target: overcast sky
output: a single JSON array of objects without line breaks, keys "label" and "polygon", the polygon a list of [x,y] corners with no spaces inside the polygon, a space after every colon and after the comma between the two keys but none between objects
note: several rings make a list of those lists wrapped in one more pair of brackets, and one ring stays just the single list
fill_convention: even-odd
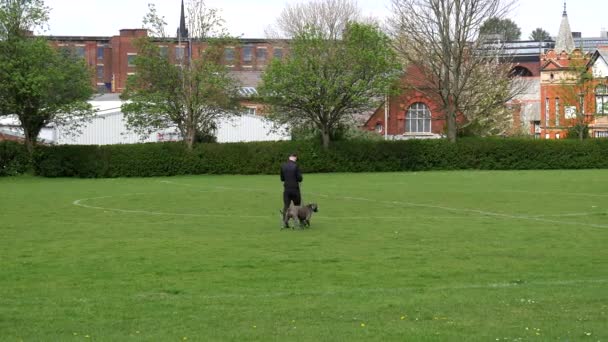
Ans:
[{"label": "overcast sky", "polygon": [[[76,36],[108,36],[117,35],[119,30],[125,28],[138,28],[142,26],[142,19],[147,11],[147,4],[151,2],[156,4],[158,11],[168,22],[167,33],[174,33],[178,25],[180,10],[180,0],[44,0],[51,10],[50,30],[44,34]],[[285,4],[301,2],[300,0],[206,0],[208,7],[219,8],[231,34],[248,38],[264,38],[264,29],[275,21]],[[542,27],[555,37],[558,31],[563,7],[563,0],[520,0],[510,16],[522,30],[522,39],[526,39],[536,27]],[[569,0],[568,13],[572,31],[581,31],[584,37],[598,37],[602,28],[608,28],[608,0]],[[389,15],[391,0],[359,0],[358,3],[364,14],[374,16],[382,19]]]}]

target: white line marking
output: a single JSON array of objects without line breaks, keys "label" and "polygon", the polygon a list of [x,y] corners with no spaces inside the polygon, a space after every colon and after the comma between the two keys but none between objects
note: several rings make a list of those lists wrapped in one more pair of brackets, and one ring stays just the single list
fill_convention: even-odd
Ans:
[{"label": "white line marking", "polygon": [[597,228],[608,228],[608,225],[595,224],[575,222],[568,222],[555,220],[545,219],[538,217],[519,215],[514,215],[502,213],[498,213],[473,209],[464,209],[447,207],[443,206],[396,201],[383,201],[364,198],[350,197],[334,197],[343,199],[352,200],[380,203],[382,204],[404,206],[438,209],[447,211],[473,213],[485,216],[499,217],[518,220],[526,220],[576,226],[585,226]]},{"label": "white line marking", "polygon": [[[156,193],[129,193],[131,194],[126,194],[111,196],[103,196],[91,198],[80,199],[73,201],[73,205],[89,209],[118,212],[122,213],[143,214],[161,216],[199,217],[241,218],[260,219],[274,219],[275,215],[271,214],[267,215],[243,215],[221,214],[215,214],[211,213],[203,214],[175,213],[150,211],[144,210],[133,210],[95,206],[82,203],[91,200],[106,199],[115,197],[136,196],[154,194]],[[431,216],[417,215],[411,216],[410,215],[406,216],[334,216],[330,217],[324,216],[315,217],[315,220],[370,220],[401,220],[415,218],[467,219],[466,217],[458,216],[444,217],[446,216]]]},{"label": "white line marking", "polygon": [[224,299],[235,298],[239,299],[252,298],[269,298],[286,297],[309,296],[314,296],[318,297],[323,296],[348,295],[355,294],[377,294],[390,293],[397,294],[419,290],[436,291],[452,291],[478,289],[510,289],[523,288],[537,286],[572,286],[590,284],[604,284],[608,283],[608,279],[590,279],[586,280],[567,280],[543,281],[516,283],[500,283],[478,284],[467,284],[452,286],[424,287],[417,287],[413,286],[409,287],[387,288],[358,288],[330,291],[300,291],[296,290],[287,292],[287,291],[256,294],[230,293],[210,295],[204,295],[199,297],[206,299]]},{"label": "white line marking", "polygon": [[[312,195],[321,196],[328,198],[332,198],[359,201],[378,203],[393,206],[404,206],[437,209],[446,211],[477,214],[483,216],[499,217],[508,219],[533,221],[574,226],[584,226],[596,228],[608,228],[608,225],[574,222],[569,222],[547,219],[535,216],[515,215],[472,209],[468,209],[454,208],[436,205],[397,201],[384,201],[361,197],[339,196],[331,196],[324,194],[320,194],[312,193]],[[75,205],[93,209],[130,213],[158,215],[198,217],[228,217],[255,218],[259,219],[263,218],[274,217],[274,215],[269,216],[253,215],[239,215],[239,216],[223,214],[183,214],[147,211],[141,210],[130,210],[89,206],[81,204],[82,201],[106,198],[114,196],[106,196],[102,197],[77,200],[72,203]],[[211,189],[269,192],[271,192],[265,189],[247,188],[235,188],[220,186],[212,186],[204,187],[168,181],[161,181],[161,183],[189,187]],[[384,217],[358,217],[354,219],[381,219]],[[330,218],[325,216],[326,219],[343,220],[349,218]],[[397,217],[384,216],[388,219],[392,219]],[[324,216],[316,217],[318,219]]]}]

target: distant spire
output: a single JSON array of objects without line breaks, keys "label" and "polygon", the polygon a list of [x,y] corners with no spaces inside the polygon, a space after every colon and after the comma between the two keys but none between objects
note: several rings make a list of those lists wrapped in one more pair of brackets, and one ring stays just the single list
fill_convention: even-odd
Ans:
[{"label": "distant spire", "polygon": [[566,9],[566,3],[564,0],[564,11],[562,16],[562,20],[560,26],[559,33],[556,40],[555,51],[559,53],[563,51],[570,53],[575,49],[575,45],[574,40],[572,36],[572,32],[570,28],[569,22]]},{"label": "distant spire", "polygon": [[189,33],[186,27],[185,14],[184,5],[184,1],[182,0],[181,5],[181,6],[180,26],[177,31],[177,36],[183,38],[187,38],[189,37]]}]

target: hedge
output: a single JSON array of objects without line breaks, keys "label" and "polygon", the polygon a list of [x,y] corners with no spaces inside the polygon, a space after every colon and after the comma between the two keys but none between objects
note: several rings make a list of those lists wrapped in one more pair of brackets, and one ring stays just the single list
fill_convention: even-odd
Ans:
[{"label": "hedge", "polygon": [[378,141],[337,141],[326,151],[316,143],[299,141],[216,144],[199,144],[190,152],[180,143],[161,143],[101,146],[41,146],[37,148],[33,160],[35,174],[47,177],[131,177],[166,176],[193,174],[276,174],[280,165],[291,151],[298,152],[301,167],[305,173],[332,172],[375,172],[476,169],[481,170],[579,169],[608,168],[608,140],[594,139],[581,142],[572,140],[461,139],[456,145],[443,140]]},{"label": "hedge", "polygon": [[16,142],[6,141],[0,143],[0,176],[6,176],[22,174],[30,168],[30,164],[29,157],[24,145]]}]

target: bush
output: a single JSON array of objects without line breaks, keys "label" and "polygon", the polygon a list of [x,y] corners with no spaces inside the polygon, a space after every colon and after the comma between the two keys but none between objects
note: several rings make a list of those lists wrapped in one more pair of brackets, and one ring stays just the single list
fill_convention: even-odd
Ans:
[{"label": "bush", "polygon": [[315,141],[264,142],[217,144],[198,144],[191,152],[181,143],[159,143],[101,146],[42,146],[37,148],[34,160],[34,170],[39,175],[49,177],[132,177],[167,176],[193,174],[277,174],[281,162],[285,161],[289,153],[293,151],[298,153],[303,171],[307,173],[328,172],[378,172],[473,169],[489,170],[571,169],[608,168],[608,140],[594,139],[581,142],[575,140],[487,139],[469,138],[460,140],[455,144],[440,140],[383,141],[362,140],[340,141],[333,143],[329,150],[325,150]]},{"label": "bush", "polygon": [[21,174],[26,172],[30,167],[29,157],[26,149],[24,145],[19,143],[7,141],[0,142],[0,176],[8,176]]}]

